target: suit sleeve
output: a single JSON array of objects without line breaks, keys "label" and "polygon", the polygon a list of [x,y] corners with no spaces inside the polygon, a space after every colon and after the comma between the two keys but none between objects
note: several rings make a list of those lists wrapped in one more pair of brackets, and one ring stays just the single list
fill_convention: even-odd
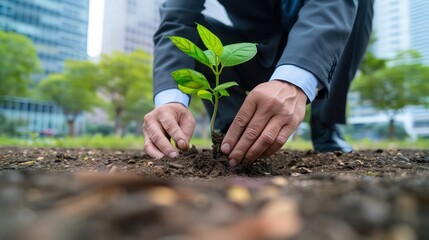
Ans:
[{"label": "suit sleeve", "polygon": [[277,67],[288,64],[300,67],[314,74],[326,90],[329,91],[329,86],[338,61],[347,43],[350,34],[352,30],[357,10],[357,0],[305,0],[299,12],[297,20],[289,34],[286,46],[277,64]]},{"label": "suit sleeve", "polygon": [[171,75],[172,71],[183,68],[194,68],[195,63],[193,59],[187,56],[173,45],[171,41],[165,37],[172,36],[179,36],[187,38],[195,43],[199,40],[195,22],[202,22],[204,18],[202,14],[204,7],[205,0],[167,0],[160,8],[161,24],[154,36],[154,43],[155,47],[154,52],[154,70],[153,75],[154,96],[162,91],[170,89],[177,89],[177,85]]}]

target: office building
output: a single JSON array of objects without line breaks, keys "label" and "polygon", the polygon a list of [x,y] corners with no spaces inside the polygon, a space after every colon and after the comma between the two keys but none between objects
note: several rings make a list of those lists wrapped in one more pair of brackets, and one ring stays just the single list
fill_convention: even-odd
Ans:
[{"label": "office building", "polygon": [[2,0],[0,3],[0,29],[7,32],[15,32],[26,36],[30,38],[36,47],[38,55],[40,59],[44,73],[40,76],[36,77],[35,81],[39,81],[49,74],[63,71],[64,61],[68,59],[83,60],[87,59],[87,41],[89,0]]},{"label": "office building", "polygon": [[374,46],[374,51],[377,56],[384,58],[390,58],[395,56],[398,51],[411,49],[415,49],[423,55],[423,60],[425,64],[429,65],[429,15],[427,14],[429,11],[429,1],[423,0],[376,0],[374,7],[375,14],[374,17],[374,34],[377,40]]},{"label": "office building", "polygon": [[[17,128],[18,136],[23,137],[29,137],[30,135],[35,133],[40,135],[51,136],[62,136],[67,134],[68,130],[66,126],[66,119],[61,108],[48,102],[30,100],[30,99],[15,97],[6,97],[0,100],[0,113],[5,116],[7,120],[14,123]],[[85,120],[82,114],[78,116],[75,122],[75,129],[76,133],[81,133],[85,131]]]},{"label": "office building", "polygon": [[[137,49],[142,49],[149,53],[153,53],[154,44],[153,43],[153,36],[160,24],[159,7],[166,0],[149,0],[145,1],[133,0],[125,0],[121,1],[115,0],[105,0],[104,19],[103,24],[102,53],[110,53],[114,51],[131,52]],[[206,9],[203,14],[216,18],[228,24],[229,20],[222,6],[215,0],[207,0],[205,4]]]},{"label": "office building", "polygon": [[423,60],[426,65],[429,65],[429,14],[428,16],[429,10],[429,1],[425,0],[410,0],[410,37],[411,35],[410,44],[411,48],[419,51],[423,56]]},{"label": "office building", "polygon": [[[7,32],[15,32],[26,36],[31,39],[36,48],[43,70],[43,74],[38,74],[33,77],[36,83],[40,81],[50,74],[55,73],[62,72],[64,65],[64,61],[69,59],[78,60],[87,60],[87,40],[89,9],[89,0],[0,0],[0,29]],[[40,133],[49,129],[58,134],[64,134],[65,130],[65,122],[64,118],[60,116],[62,114],[58,107],[49,103],[32,101],[27,99],[9,97],[2,100],[0,109],[0,113],[6,116],[9,120],[13,121],[18,119],[28,123],[28,127],[20,128],[21,132],[36,132]]]},{"label": "office building", "polygon": [[159,5],[164,1],[156,0],[145,1],[131,0],[123,0],[119,1],[115,0],[105,0],[102,43],[102,53],[111,53],[114,51],[118,51],[128,53],[138,49],[142,49],[149,53],[153,53],[153,42],[152,38],[154,33],[159,25],[159,16],[158,11]]}]

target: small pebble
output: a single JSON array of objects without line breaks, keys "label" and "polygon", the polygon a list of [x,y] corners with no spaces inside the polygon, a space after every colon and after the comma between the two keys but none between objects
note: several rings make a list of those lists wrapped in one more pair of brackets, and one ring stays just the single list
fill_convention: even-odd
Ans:
[{"label": "small pebble", "polygon": [[364,165],[364,162],[360,160],[356,160],[356,163],[360,165]]},{"label": "small pebble", "polygon": [[240,204],[244,205],[251,201],[251,197],[250,193],[247,189],[247,188],[239,186],[233,186],[229,188],[227,192],[227,198],[231,201]]},{"label": "small pebble", "polygon": [[280,187],[286,186],[288,184],[288,180],[287,182],[286,178],[278,176],[277,176],[273,178],[272,181],[273,184]]},{"label": "small pebble", "polygon": [[165,174],[164,170],[162,166],[155,166],[153,170],[155,175],[159,177],[161,177],[165,175]]},{"label": "small pebble", "polygon": [[36,162],[34,161],[25,161],[27,162],[23,162],[18,165],[32,165]]},{"label": "small pebble", "polygon": [[166,206],[166,207],[174,205],[177,202],[178,198],[178,194],[173,189],[166,187],[155,187],[147,191],[147,193],[149,200],[153,203],[162,206]]},{"label": "small pebble", "polygon": [[409,162],[410,160],[410,159],[406,157],[401,154],[400,156],[398,153],[397,158],[398,160],[405,161]]}]

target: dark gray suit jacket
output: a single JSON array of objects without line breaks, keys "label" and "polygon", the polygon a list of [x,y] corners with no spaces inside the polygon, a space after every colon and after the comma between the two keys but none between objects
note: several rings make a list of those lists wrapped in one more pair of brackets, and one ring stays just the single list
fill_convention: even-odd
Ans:
[{"label": "dark gray suit jacket", "polygon": [[[203,47],[197,33],[195,22],[205,25],[215,33],[219,35],[224,44],[244,41],[258,43],[258,54],[254,60],[266,73],[257,76],[267,78],[260,81],[267,81],[275,67],[286,64],[296,65],[313,73],[326,90],[328,90],[337,62],[345,47],[349,36],[351,32],[357,9],[357,0],[302,0],[297,16],[292,18],[290,24],[282,23],[281,0],[218,0],[226,9],[234,27],[218,27],[201,13],[204,9],[204,0],[169,0],[160,8],[161,18],[161,25],[154,37],[155,46],[154,69],[154,96],[161,91],[178,87],[170,75],[172,71],[182,68],[195,68],[195,62],[192,58],[188,57],[174,46],[166,36],[180,36],[185,37]],[[297,0],[282,0],[286,1],[299,1]]]}]

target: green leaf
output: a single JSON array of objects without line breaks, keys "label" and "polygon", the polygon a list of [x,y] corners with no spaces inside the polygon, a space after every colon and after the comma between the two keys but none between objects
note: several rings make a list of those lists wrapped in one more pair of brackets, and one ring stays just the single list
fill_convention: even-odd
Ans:
[{"label": "green leaf", "polygon": [[219,85],[215,88],[212,90],[216,91],[219,91],[224,90],[233,86],[238,86],[238,83],[233,81],[229,82],[223,83]]},{"label": "green leaf", "polygon": [[206,47],[210,50],[217,56],[221,56],[223,52],[223,45],[220,39],[214,34],[209,30],[203,26],[197,23],[197,30],[201,39]]},{"label": "green leaf", "polygon": [[178,86],[179,90],[186,94],[194,94],[198,92],[199,90],[200,89],[196,89],[184,86],[184,85],[179,84]]},{"label": "green leaf", "polygon": [[213,104],[212,97],[212,93],[206,90],[199,90],[197,93],[198,96],[203,99],[206,99],[212,102]]},{"label": "green leaf", "polygon": [[220,96],[230,96],[230,95],[227,90],[223,89],[222,89],[220,91],[219,89],[219,93],[222,95]]},{"label": "green leaf", "polygon": [[213,66],[217,65],[216,64],[215,57],[211,51],[209,50],[205,50],[204,53],[209,60],[210,64]]},{"label": "green leaf", "polygon": [[208,89],[210,88],[209,82],[207,80],[204,75],[194,70],[190,69],[182,69],[172,72],[171,74],[175,81],[179,84],[184,86],[185,87],[199,90]]},{"label": "green leaf", "polygon": [[228,67],[238,65],[248,61],[254,57],[256,55],[257,51],[256,44],[250,43],[236,43],[238,44],[234,44],[228,45],[224,47],[224,51],[220,58],[220,60],[223,66]]},{"label": "green leaf", "polygon": [[209,60],[206,55],[199,47],[189,40],[185,38],[176,36],[170,36],[172,37],[168,37],[173,43],[178,48],[185,53],[196,60],[205,65],[210,67],[211,65],[210,61]]}]

